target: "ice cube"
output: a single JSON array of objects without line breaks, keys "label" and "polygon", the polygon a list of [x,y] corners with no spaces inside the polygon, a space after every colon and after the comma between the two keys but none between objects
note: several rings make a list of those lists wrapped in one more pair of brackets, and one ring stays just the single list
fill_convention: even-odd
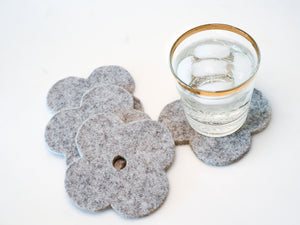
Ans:
[{"label": "ice cube", "polygon": [[199,77],[204,76],[214,75],[223,74],[227,74],[228,72],[228,68],[227,70],[228,63],[225,61],[214,59],[209,59],[205,60],[202,60],[198,62],[192,64],[192,75]]},{"label": "ice cube", "polygon": [[233,64],[233,68],[232,73],[233,71],[235,81],[235,85],[238,85],[246,81],[252,74],[253,70],[253,65],[251,59],[245,54],[239,52],[235,52],[234,54],[233,52],[234,59]]},{"label": "ice cube", "polygon": [[218,58],[216,59],[224,58],[230,55],[230,49],[228,46],[215,43],[217,44],[204,44],[197,46],[194,50],[194,56],[198,58]]},{"label": "ice cube", "polygon": [[189,56],[185,58],[179,63],[179,64],[177,68],[177,75],[181,80],[187,84],[189,84],[191,82],[192,76],[192,65],[194,61],[194,57],[193,56]]}]

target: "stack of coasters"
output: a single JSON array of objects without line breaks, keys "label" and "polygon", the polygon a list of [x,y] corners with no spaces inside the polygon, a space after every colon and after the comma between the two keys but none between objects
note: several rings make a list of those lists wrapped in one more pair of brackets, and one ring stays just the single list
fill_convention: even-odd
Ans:
[{"label": "stack of coasters", "polygon": [[175,101],[165,106],[159,117],[159,121],[165,125],[171,132],[176,145],[189,144],[198,158],[207,164],[215,166],[223,166],[231,164],[242,158],[249,150],[251,145],[251,134],[255,134],[262,131],[263,129],[267,127],[271,117],[271,109],[267,100],[260,91],[254,89],[247,119],[244,125],[239,130],[232,134],[224,137],[207,137],[196,132],[189,124],[187,120],[182,106],[180,100]]},{"label": "stack of coasters", "polygon": [[[86,92],[94,87],[105,84],[114,85],[118,86],[126,90],[130,93],[133,94],[135,88],[135,84],[133,79],[129,72],[123,68],[119,66],[109,65],[111,66],[103,66],[95,69],[87,79],[76,77],[68,77],[58,81],[53,86],[48,93],[47,100],[47,104],[50,110],[56,113],[61,110],[80,106],[81,98]],[[140,100],[134,96],[134,108],[138,110],[143,111],[143,107]]]},{"label": "stack of coasters", "polygon": [[144,113],[141,101],[132,95],[135,85],[131,76],[124,68],[117,66],[106,66],[95,69],[88,79],[69,77],[59,81],[50,89],[47,98],[48,107],[56,113],[49,122],[45,131],[45,139],[51,151],[65,156],[68,168],[66,173],[65,186],[68,195],[79,207],[92,211],[99,211],[111,205],[119,213],[128,217],[139,217],[144,216],[154,211],[162,204],[168,193],[168,182],[165,171],[174,159],[175,148],[171,133],[165,126],[156,121],[152,121],[148,115]]}]

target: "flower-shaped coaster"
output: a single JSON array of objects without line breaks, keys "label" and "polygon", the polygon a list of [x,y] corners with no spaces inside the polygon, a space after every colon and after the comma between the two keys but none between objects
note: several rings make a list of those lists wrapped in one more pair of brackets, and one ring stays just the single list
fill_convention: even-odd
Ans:
[{"label": "flower-shaped coaster", "polygon": [[165,171],[172,162],[174,157],[175,148],[172,136],[168,129],[159,122],[148,120],[136,121],[126,124],[113,114],[99,114],[85,121],[79,130],[76,139],[77,146],[80,153],[81,158],[72,164],[66,171],[65,187],[68,194],[75,204],[84,209],[91,211],[98,211],[106,208],[110,206],[122,215],[128,217],[139,217],[147,215],[155,210],[162,204],[166,197],[168,192],[168,181]]},{"label": "flower-shaped coaster", "polygon": [[[86,79],[81,78],[77,77],[68,77],[57,82],[52,86],[48,93],[47,99],[47,103],[49,107],[52,111],[57,112],[64,109],[78,107],[80,106],[81,99],[84,94],[91,89],[100,85],[107,84],[120,86],[132,94],[135,88],[135,84],[133,79],[129,72],[123,68],[119,66],[104,66],[98,68],[94,70],[90,76]],[[134,108],[138,110],[143,111],[143,107],[140,100],[134,96]]]},{"label": "flower-shaped coaster", "polygon": [[86,119],[96,114],[110,112],[114,113],[126,122],[143,119],[149,119],[149,116],[142,112],[133,109],[134,102],[131,94],[121,87],[112,85],[103,85],[94,88],[85,94],[82,98],[80,107],[70,109],[62,110],[51,118],[46,128],[45,135],[46,142],[52,151],[65,155],[67,164],[68,166],[77,159],[79,155],[75,143],[75,138],[78,129]]},{"label": "flower-shaped coaster", "polygon": [[171,132],[176,145],[185,144],[189,144],[197,157],[207,164],[217,166],[223,166],[228,165],[240,159],[249,151],[251,143],[251,135],[262,131],[269,123],[271,116],[271,109],[267,100],[259,90],[254,89],[248,115],[245,123],[239,130],[232,134],[224,137],[208,137],[200,134],[191,128],[185,116],[180,100],[175,101],[164,107],[159,117],[159,121],[163,123]]}]

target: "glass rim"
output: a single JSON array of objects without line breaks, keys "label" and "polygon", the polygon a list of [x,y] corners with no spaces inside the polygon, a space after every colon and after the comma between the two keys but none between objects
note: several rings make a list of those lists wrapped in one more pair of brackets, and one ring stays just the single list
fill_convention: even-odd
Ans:
[{"label": "glass rim", "polygon": [[[215,97],[229,95],[239,91],[249,85],[256,75],[260,64],[260,59],[261,59],[259,47],[253,38],[249,34],[242,30],[236,27],[230,25],[224,24],[215,23],[213,24],[207,24],[198,26],[187,31],[180,36],[174,43],[171,48],[169,56],[169,65],[172,73],[179,85],[191,92],[195,94],[206,96],[210,96]],[[194,88],[182,81],[176,74],[173,68],[172,61],[174,52],[177,48],[184,40],[192,35],[204,31],[208,30],[223,30],[232,32],[237,34],[243,37],[251,43],[255,50],[257,55],[257,61],[256,66],[252,75],[245,81],[239,85],[233,88],[220,91],[207,91],[199,89]]]}]

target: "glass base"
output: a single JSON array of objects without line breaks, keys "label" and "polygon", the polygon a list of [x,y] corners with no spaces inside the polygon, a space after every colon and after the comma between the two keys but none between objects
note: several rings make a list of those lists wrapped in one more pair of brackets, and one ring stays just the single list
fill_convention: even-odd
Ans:
[{"label": "glass base", "polygon": [[211,137],[220,137],[229,135],[233,133],[239,129],[244,123],[247,117],[248,110],[246,110],[246,112],[242,114],[239,118],[229,123],[223,124],[205,124],[195,120],[187,115],[186,116],[189,123],[194,130],[199,133],[206,136]]}]

